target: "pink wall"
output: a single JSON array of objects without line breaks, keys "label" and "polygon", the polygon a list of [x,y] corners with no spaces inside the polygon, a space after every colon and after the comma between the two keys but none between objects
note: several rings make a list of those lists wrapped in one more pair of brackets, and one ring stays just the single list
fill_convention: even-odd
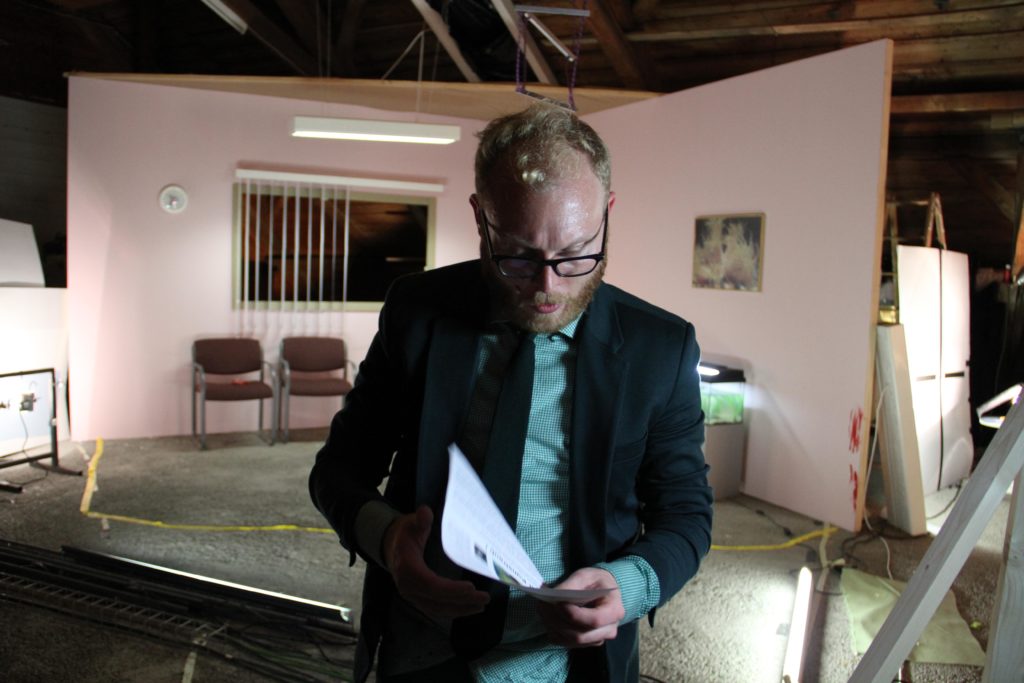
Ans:
[{"label": "pink wall", "polygon": [[[735,360],[746,368],[749,381],[746,493],[848,528],[854,525],[852,470],[859,473],[869,417],[853,429],[861,444],[851,448],[851,412],[869,412],[887,112],[889,43],[878,42],[588,116],[612,147],[618,201],[611,217],[609,280],[694,321],[706,356]],[[70,360],[74,439],[148,436],[189,432],[188,362],[191,341],[201,335],[234,333],[239,315],[231,309],[231,186],[236,166],[276,164],[341,175],[377,175],[446,182],[438,207],[436,265],[474,257],[478,246],[466,200],[471,191],[475,121],[462,121],[463,141],[444,148],[294,140],[287,135],[293,114],[413,118],[354,107],[71,77],[69,113],[69,218]],[[705,213],[766,212],[763,292],[753,293],[701,290],[690,287],[694,217]],[[301,328],[342,330],[356,359],[362,358],[375,328],[375,314],[352,313],[296,322]],[[214,405],[208,417],[210,431],[247,430],[253,425],[252,407]],[[176,217],[161,212],[156,200],[159,189],[173,181],[190,191],[189,209]],[[330,405],[299,406],[292,425],[327,423]],[[276,340],[266,339],[265,350],[275,356]]]},{"label": "pink wall", "polygon": [[[608,279],[694,322],[705,357],[729,358],[746,369],[748,439],[744,492],[849,529],[854,523],[854,491],[866,445],[870,416],[853,425],[850,414],[869,413],[880,255],[880,221],[886,159],[889,43],[880,41],[612,110],[587,118],[606,138],[613,154],[613,183],[619,197],[610,219],[611,255]],[[762,291],[758,293],[693,288],[691,284],[695,216],[747,212],[766,213]],[[851,428],[860,443],[851,447]]]},{"label": "pink wall", "polygon": [[[380,177],[445,183],[446,190],[437,197],[436,265],[475,257],[475,230],[469,205],[477,120],[425,118],[462,124],[462,140],[450,146],[398,145],[293,139],[290,135],[292,117],[297,114],[333,116],[415,118],[356,107],[71,77],[69,97],[68,266],[74,439],[121,438],[189,433],[189,372],[191,341],[199,337],[237,333],[240,316],[231,306],[232,186],[236,167],[277,167],[338,175]],[[337,313],[302,316],[289,322],[297,332],[343,332],[357,361],[365,355],[376,321],[376,313]],[[254,405],[211,404],[207,427],[212,432],[250,429],[254,422]],[[326,425],[336,406],[312,399],[298,399],[292,406],[292,426]],[[189,192],[189,205],[182,214],[170,215],[158,208],[159,189],[172,182],[181,185]],[[277,336],[263,334],[265,357],[276,358]]]}]

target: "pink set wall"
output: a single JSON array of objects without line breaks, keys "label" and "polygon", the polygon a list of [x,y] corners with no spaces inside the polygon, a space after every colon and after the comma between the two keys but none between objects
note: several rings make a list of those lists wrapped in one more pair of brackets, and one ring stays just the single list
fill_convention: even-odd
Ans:
[{"label": "pink set wall", "polygon": [[[604,133],[613,153],[613,181],[618,197],[611,221],[609,279],[694,322],[704,355],[738,363],[747,372],[745,493],[847,528],[853,528],[870,419],[888,124],[890,44],[880,41],[651,100],[588,117]],[[751,292],[695,288],[691,285],[696,216],[764,212],[765,216],[762,290]]]},{"label": "pink set wall", "polygon": [[[393,145],[291,138],[292,116],[303,115],[412,119],[413,115],[398,115],[358,107],[71,77],[69,97],[68,266],[71,341],[69,359],[75,377],[71,383],[74,439],[123,438],[189,433],[190,429],[189,384],[191,342],[198,337],[235,334],[239,328],[239,311],[232,309],[232,188],[236,167],[277,168],[335,175],[438,182],[446,187],[437,197],[436,264],[450,263],[476,256],[474,223],[467,199],[472,191],[472,162],[478,121],[462,120],[462,140],[449,146]],[[376,322],[376,313],[313,314],[299,326],[311,331],[330,329],[343,332],[355,361],[364,357]],[[209,405],[208,427],[212,432],[250,430],[254,424],[255,406],[250,403]],[[337,406],[322,400],[300,398],[292,403],[292,426],[326,425]],[[173,215],[162,211],[157,200],[160,189],[175,182],[190,194],[186,211]],[[265,357],[276,359],[277,338],[263,339]]]},{"label": "pink set wall", "polygon": [[[745,492],[850,529],[866,439],[870,400],[889,84],[890,43],[878,42],[587,116],[611,146],[617,202],[611,216],[609,280],[695,322],[704,353],[741,363],[748,375],[748,441]],[[237,313],[231,309],[231,187],[236,167],[259,164],[334,174],[439,181],[436,264],[441,266],[477,255],[477,238],[466,199],[472,191],[473,134],[483,122],[432,117],[431,121],[461,123],[462,141],[446,147],[296,140],[288,135],[293,115],[414,118],[356,107],[71,77],[69,113],[69,273],[71,398],[75,439],[116,438],[188,433],[188,368],[190,343],[198,336],[233,333]],[[696,289],[691,286],[694,218],[700,214],[765,212],[767,219],[761,293]],[[375,329],[375,313],[346,313],[330,323],[348,339],[355,360],[363,356]],[[207,417],[211,432],[251,429],[253,407],[214,405]],[[168,183],[182,184],[191,194],[188,210],[172,217],[157,207],[157,192]],[[308,409],[293,424],[326,425],[331,409]]]}]

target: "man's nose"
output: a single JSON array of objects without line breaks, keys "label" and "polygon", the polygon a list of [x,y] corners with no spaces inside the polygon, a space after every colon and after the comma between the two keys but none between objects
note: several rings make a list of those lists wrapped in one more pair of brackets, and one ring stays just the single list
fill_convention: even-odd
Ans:
[{"label": "man's nose", "polygon": [[544,265],[535,277],[535,281],[538,285],[539,289],[546,292],[553,290],[557,286],[560,276],[556,273],[551,265]]}]

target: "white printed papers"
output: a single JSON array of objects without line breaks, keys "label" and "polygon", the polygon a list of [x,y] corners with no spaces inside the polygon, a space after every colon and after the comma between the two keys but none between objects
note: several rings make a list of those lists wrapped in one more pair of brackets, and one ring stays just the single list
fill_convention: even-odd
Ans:
[{"label": "white printed papers", "polygon": [[481,575],[515,587],[539,599],[550,602],[570,602],[584,604],[609,593],[612,589],[583,590],[554,589],[544,586],[543,578],[523,548],[469,462],[458,447],[453,444],[449,446],[450,463],[446,497],[441,526],[442,547],[450,559],[459,566]]}]

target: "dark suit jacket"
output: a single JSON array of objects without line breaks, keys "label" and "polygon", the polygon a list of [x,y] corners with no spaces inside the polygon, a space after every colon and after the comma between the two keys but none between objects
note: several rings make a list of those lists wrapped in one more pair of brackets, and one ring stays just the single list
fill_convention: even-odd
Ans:
[{"label": "dark suit jacket", "polygon": [[[628,554],[643,556],[659,577],[661,605],[671,598],[694,573],[710,546],[711,498],[702,451],[704,428],[696,369],[699,353],[692,325],[613,286],[600,285],[577,330],[578,346],[570,442],[570,493],[567,567],[570,571]],[[457,440],[471,394],[479,340],[487,314],[488,295],[477,260],[402,278],[393,284],[380,315],[379,328],[343,410],[337,414],[309,479],[312,498],[350,552],[368,559],[356,674],[368,673],[394,589],[387,572],[369,560],[356,541],[354,523],[359,509],[368,501],[382,498],[376,487],[390,474],[383,499],[403,513],[425,502],[435,511],[435,538],[439,538],[440,515],[447,478],[447,445]],[[572,653],[574,677],[585,670],[587,680],[634,681],[638,679],[637,628],[635,623],[620,628],[618,637],[601,648]]]}]

